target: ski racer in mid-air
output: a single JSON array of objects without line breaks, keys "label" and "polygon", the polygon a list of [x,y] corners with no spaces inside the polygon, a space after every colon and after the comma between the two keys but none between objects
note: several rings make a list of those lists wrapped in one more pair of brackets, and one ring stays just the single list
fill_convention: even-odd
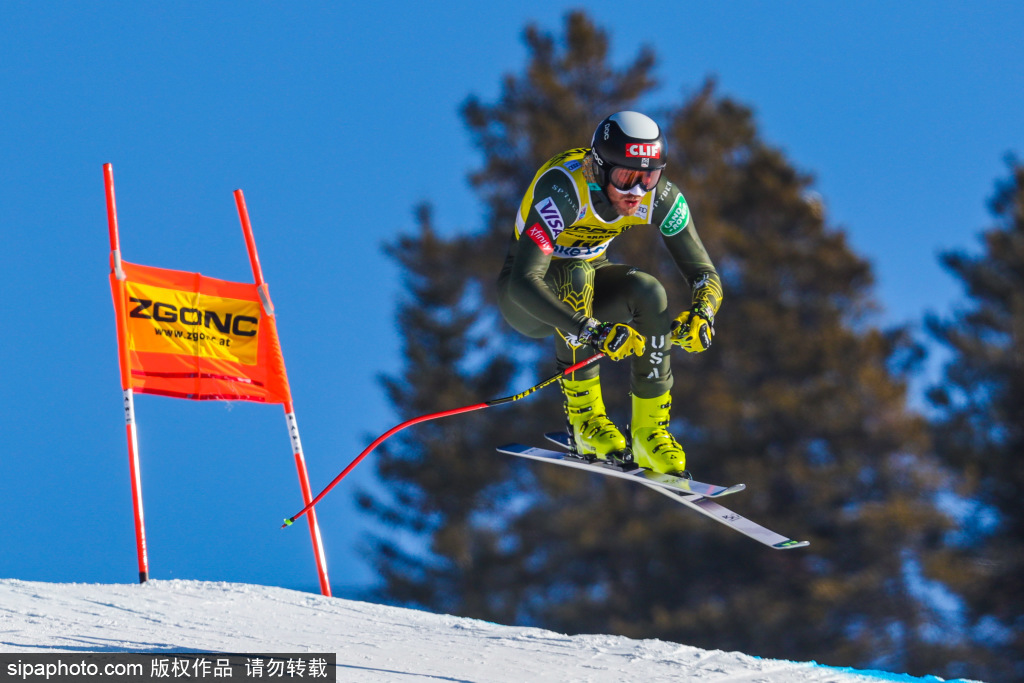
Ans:
[{"label": "ski racer in mid-air", "polygon": [[[601,392],[599,366],[595,363],[562,379],[568,428],[576,453],[605,460],[620,459],[631,453],[637,465],[667,474],[685,471],[685,452],[669,431],[672,377],[669,347],[677,344],[689,352],[702,352],[712,344],[714,319],[722,300],[721,280],[697,234],[685,197],[663,174],[668,155],[664,136],[655,121],[638,112],[620,111],[603,120],[595,130],[590,148],[571,149],[552,158],[538,170],[521,203],[507,257],[498,280],[500,310],[508,323],[519,332],[532,338],[555,337],[555,356],[562,370],[600,351],[613,360],[631,358],[632,415],[629,442],[607,415]],[[666,247],[691,289],[690,307],[672,319],[664,287],[657,279],[633,266],[611,263],[606,252],[613,239],[633,227],[652,225],[659,229]]]}]

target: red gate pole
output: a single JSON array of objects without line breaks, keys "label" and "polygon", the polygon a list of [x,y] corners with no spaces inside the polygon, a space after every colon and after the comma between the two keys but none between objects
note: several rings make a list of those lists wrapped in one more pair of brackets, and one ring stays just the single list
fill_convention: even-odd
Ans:
[{"label": "red gate pole", "polygon": [[133,504],[139,575],[140,584],[149,579],[149,571],[144,518],[133,391],[131,387],[131,372],[125,304],[125,274],[122,268],[120,250],[112,165],[108,163],[103,166],[111,253],[111,267],[114,278],[114,300],[116,318],[120,373],[123,396]]},{"label": "red gate pole", "polygon": [[[268,287],[263,278],[251,225],[242,190],[238,189],[234,194],[255,282],[257,286],[264,311],[268,316],[273,316],[273,307],[270,300]],[[312,495],[294,408],[292,402],[288,401],[283,405],[287,422],[304,503],[308,505],[312,499]],[[331,596],[331,592],[321,534],[315,514],[311,509],[308,515],[310,533],[318,571],[321,593],[326,596]]]}]

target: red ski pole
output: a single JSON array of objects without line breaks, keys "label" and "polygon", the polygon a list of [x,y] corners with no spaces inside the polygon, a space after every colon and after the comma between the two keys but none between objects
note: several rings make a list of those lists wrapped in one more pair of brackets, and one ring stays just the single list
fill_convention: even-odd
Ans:
[{"label": "red ski pole", "polygon": [[363,451],[322,491],[299,512],[284,521],[282,528],[290,526],[298,519],[309,512],[319,501],[343,479],[368,455],[382,443],[396,433],[410,426],[427,421],[473,411],[479,410],[520,400],[553,383],[563,376],[577,371],[603,357],[604,353],[598,353],[551,376],[523,392],[511,396],[489,400],[484,402],[416,417],[395,426],[377,438]]}]

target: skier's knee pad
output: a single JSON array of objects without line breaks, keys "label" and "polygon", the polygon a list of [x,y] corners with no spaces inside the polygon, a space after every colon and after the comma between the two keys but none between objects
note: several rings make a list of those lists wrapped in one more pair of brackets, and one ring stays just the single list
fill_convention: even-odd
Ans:
[{"label": "skier's knee pad", "polygon": [[583,312],[589,316],[593,313],[595,270],[594,266],[586,261],[574,259],[566,259],[553,264],[549,271],[549,280],[558,297],[575,310]]}]

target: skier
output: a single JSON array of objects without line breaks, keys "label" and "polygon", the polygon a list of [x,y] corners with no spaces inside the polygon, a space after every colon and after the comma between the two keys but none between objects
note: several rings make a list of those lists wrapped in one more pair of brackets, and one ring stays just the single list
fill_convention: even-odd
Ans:
[{"label": "skier", "polygon": [[[667,162],[666,140],[655,121],[638,112],[620,111],[603,120],[595,130],[590,148],[571,149],[555,156],[540,168],[522,199],[507,257],[498,279],[499,305],[503,317],[519,332],[532,338],[555,337],[555,356],[561,370],[600,351],[615,361],[631,356],[631,444],[608,417],[602,397],[597,363],[562,379],[568,428],[578,454],[614,461],[631,452],[637,464],[662,473],[685,471],[685,451],[667,429],[670,419],[672,377],[669,351],[672,344],[691,352],[702,352],[712,344],[714,319],[723,297],[720,278],[697,234],[684,195],[662,174]],[[691,288],[691,306],[672,320],[664,287],[656,278],[632,266],[611,263],[606,253],[612,239],[635,226],[657,225],[670,254]]]}]

